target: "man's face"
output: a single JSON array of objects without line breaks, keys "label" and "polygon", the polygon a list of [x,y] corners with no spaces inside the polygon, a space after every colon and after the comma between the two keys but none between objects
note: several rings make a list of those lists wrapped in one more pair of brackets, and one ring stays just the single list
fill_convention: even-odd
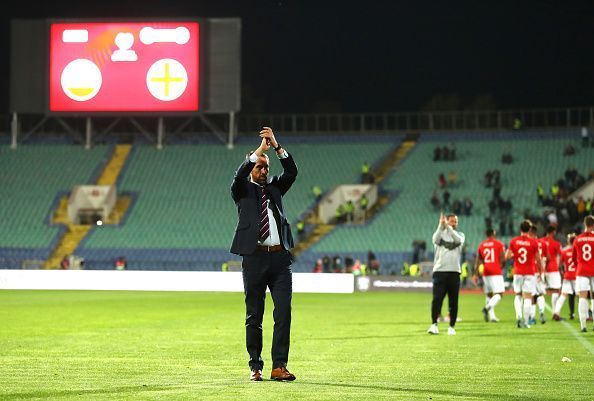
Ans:
[{"label": "man's face", "polygon": [[254,167],[251,172],[251,176],[253,181],[261,185],[266,184],[269,171],[269,162],[268,157],[262,155],[257,161]]},{"label": "man's face", "polygon": [[458,220],[457,216],[450,216],[447,221],[448,225],[455,229],[457,228]]}]

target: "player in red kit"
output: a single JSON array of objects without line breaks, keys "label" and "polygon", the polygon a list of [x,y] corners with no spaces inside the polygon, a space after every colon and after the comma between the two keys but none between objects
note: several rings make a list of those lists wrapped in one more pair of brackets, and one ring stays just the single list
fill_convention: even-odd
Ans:
[{"label": "player in red kit", "polygon": [[584,224],[585,228],[583,233],[577,236],[573,244],[573,259],[576,266],[576,290],[579,295],[578,309],[581,328],[582,332],[587,332],[586,323],[588,316],[588,291],[594,291],[594,216],[587,216],[584,220]]},{"label": "player in red kit", "polygon": [[533,224],[530,231],[530,235],[537,240],[540,258],[541,258],[543,267],[542,268],[534,261],[534,271],[536,283],[535,286],[536,290],[533,298],[533,302],[531,312],[531,317],[530,321],[532,325],[536,323],[535,317],[536,315],[536,306],[538,305],[540,320],[542,324],[546,323],[545,314],[545,304],[546,306],[545,296],[546,292],[545,277],[544,271],[549,259],[549,255],[548,244],[544,238],[538,238],[537,227]]},{"label": "player in red kit", "polygon": [[551,305],[553,312],[556,308],[556,304],[558,300],[561,287],[561,276],[559,272],[559,263],[561,255],[561,244],[555,239],[556,229],[554,226],[548,226],[546,230],[546,235],[542,240],[548,244],[548,256],[545,274],[547,292],[551,297]]},{"label": "player in red kit", "polygon": [[[560,312],[567,297],[575,294],[576,272],[576,267],[573,260],[573,243],[576,235],[572,233],[567,235],[567,246],[561,250],[562,265],[564,266],[563,281],[561,294],[556,303],[553,312],[553,320],[561,321]],[[570,310],[570,315],[573,315],[573,310]]]},{"label": "player in red kit", "polygon": [[481,262],[484,267],[483,273],[484,285],[484,289],[486,296],[486,305],[482,310],[484,318],[486,322],[497,322],[499,321],[495,314],[494,310],[495,306],[499,303],[505,290],[502,269],[505,262],[504,256],[505,252],[505,245],[495,238],[495,231],[487,228],[486,233],[487,238],[480,244],[477,250],[477,256],[475,264],[475,278],[478,278],[479,266]]},{"label": "player in red kit", "polygon": [[530,230],[533,224],[528,220],[524,220],[520,225],[521,234],[510,241],[510,245],[505,255],[506,260],[514,259],[514,269],[513,286],[515,294],[514,304],[516,315],[516,324],[518,328],[524,327],[529,328],[529,321],[532,304],[532,297],[535,292],[535,281],[534,266],[536,261],[538,266],[542,266],[542,261],[539,254],[537,240],[530,237]]}]

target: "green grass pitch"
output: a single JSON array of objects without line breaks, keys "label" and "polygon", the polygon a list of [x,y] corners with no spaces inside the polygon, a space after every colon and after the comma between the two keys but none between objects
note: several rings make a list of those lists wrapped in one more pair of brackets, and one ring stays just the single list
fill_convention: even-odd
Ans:
[{"label": "green grass pitch", "polygon": [[[458,336],[447,336],[446,325],[441,323],[442,335],[428,336],[430,293],[368,293],[343,295],[295,294],[293,304],[292,344],[288,368],[298,377],[293,383],[250,382],[244,340],[244,308],[242,294],[203,293],[46,291],[0,291],[0,400],[370,400],[504,400],[508,401],[541,400],[594,400],[594,333],[589,322],[589,333],[576,333],[578,321],[568,321],[569,325],[550,321],[527,330],[514,328],[512,296],[506,295],[496,311],[502,323],[485,323],[480,312],[485,297],[478,294],[462,294]],[[269,377],[272,324],[272,302],[268,296],[264,330],[265,379]],[[571,358],[572,362],[560,362],[563,356]],[[586,339],[586,343],[579,342],[576,335]]]}]

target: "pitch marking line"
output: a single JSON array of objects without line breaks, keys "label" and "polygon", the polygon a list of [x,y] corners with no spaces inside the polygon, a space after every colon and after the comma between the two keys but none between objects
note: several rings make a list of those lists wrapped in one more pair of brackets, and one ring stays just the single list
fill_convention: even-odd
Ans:
[{"label": "pitch marking line", "polygon": [[[567,322],[563,320],[559,323],[562,323],[564,327],[566,327],[581,344],[593,355],[594,355],[594,345],[583,337],[583,335],[579,332],[571,325]],[[548,311],[552,312],[552,310],[548,303],[544,305]]]}]

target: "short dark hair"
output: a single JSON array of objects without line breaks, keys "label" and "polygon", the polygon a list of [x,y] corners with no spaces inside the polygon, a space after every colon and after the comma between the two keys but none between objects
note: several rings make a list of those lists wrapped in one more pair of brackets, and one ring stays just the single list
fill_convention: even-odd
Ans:
[{"label": "short dark hair", "polygon": [[547,226],[546,231],[548,234],[555,232],[556,232],[556,227],[552,225],[548,225],[550,226]]},{"label": "short dark hair", "polygon": [[485,232],[486,236],[489,237],[494,236],[495,234],[495,230],[492,228],[488,228]]},{"label": "short dark hair", "polygon": [[528,233],[531,229],[533,226],[532,222],[529,220],[527,219],[523,221],[522,222],[520,225],[520,231],[524,233]]},{"label": "short dark hair", "polygon": [[594,226],[594,216],[590,215],[584,218],[584,224],[586,227],[590,227]]},{"label": "short dark hair", "polygon": [[576,234],[574,233],[569,233],[567,236],[567,240],[569,245],[573,244],[575,237],[576,239]]},{"label": "short dark hair", "polygon": [[457,217],[457,215],[452,213],[448,214],[445,216],[448,220],[450,217]]}]

